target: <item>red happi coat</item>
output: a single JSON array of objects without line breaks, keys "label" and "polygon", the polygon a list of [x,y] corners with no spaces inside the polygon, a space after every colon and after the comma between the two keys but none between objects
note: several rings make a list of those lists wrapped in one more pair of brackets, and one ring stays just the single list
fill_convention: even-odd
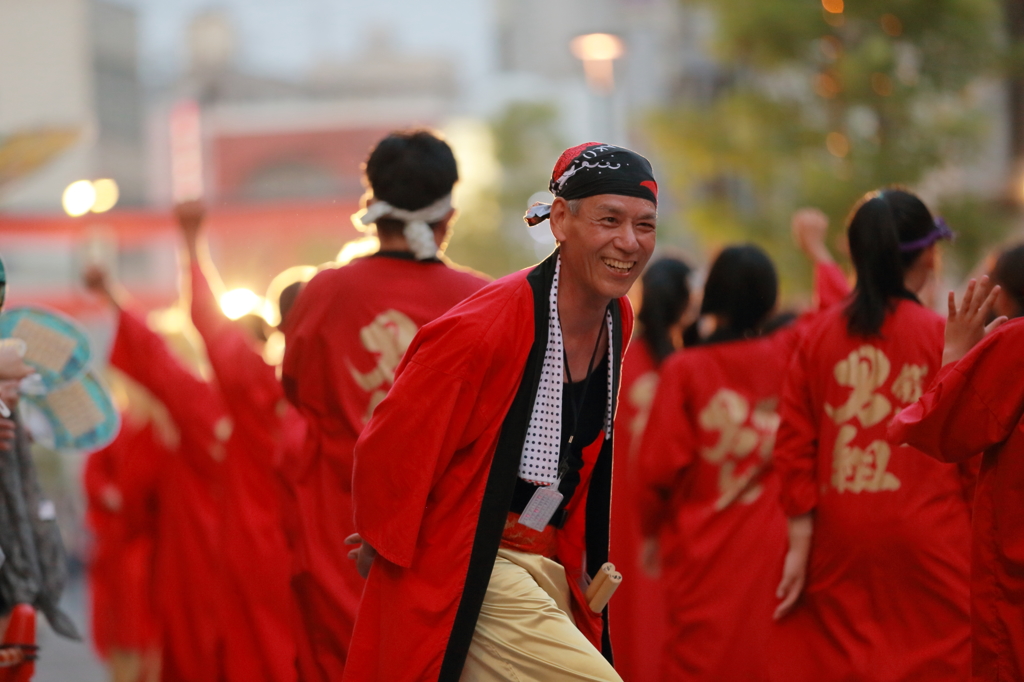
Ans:
[{"label": "red happi coat", "polygon": [[351,500],[353,448],[371,413],[390,388],[399,361],[418,329],[485,285],[484,278],[437,261],[420,262],[393,254],[379,254],[319,273],[306,286],[288,317],[287,344],[282,380],[289,398],[307,420],[308,432],[302,454],[289,464],[288,478],[292,488],[296,575],[292,581],[304,622],[304,630],[318,680],[335,681],[341,678],[364,583],[347,557],[350,548],[342,541],[354,531]]},{"label": "red happi coat", "polygon": [[[779,484],[769,462],[778,423],[777,407],[781,385],[800,334],[815,316],[809,312],[795,325],[765,337],[687,348],[666,359],[636,458],[636,486],[631,495],[637,534],[659,538],[662,569],[659,607],[668,612],[667,634],[646,645],[659,647],[650,656],[656,671],[650,679],[766,680],[767,635],[785,543],[785,520],[777,501]],[[840,301],[849,290],[842,272],[834,263],[815,268],[817,304],[823,309]],[[647,637],[649,632],[640,625],[637,638]]]},{"label": "red happi coat", "polygon": [[[167,457],[174,456],[160,440],[152,422],[141,425],[125,414],[118,437],[105,448],[90,454],[85,465],[84,482],[88,505],[87,522],[94,534],[94,544],[89,563],[92,615],[91,632],[96,649],[104,660],[117,651],[142,651],[160,647],[159,622],[156,613],[153,568],[157,538],[157,498],[158,484]],[[108,487],[117,490],[121,497],[121,507],[115,511],[104,504],[104,492]]]},{"label": "red happi coat", "polygon": [[939,463],[912,448],[887,443],[885,430],[894,413],[917,400],[939,370],[943,343],[943,319],[914,302],[899,299],[885,319],[879,336],[868,338],[849,335],[846,316],[840,308],[824,313],[801,343],[786,378],[774,462],[782,480],[781,504],[789,517],[814,511],[814,533],[804,591],[792,613],[771,627],[769,668],[772,680],[791,682],[828,680],[929,681],[966,679],[970,667],[968,583],[969,577],[970,508],[962,472]]},{"label": "red happi coat", "polygon": [[[162,634],[162,682],[222,682],[224,667],[222,657],[227,633],[224,597],[228,587],[224,576],[222,506],[224,502],[223,445],[215,435],[216,426],[229,416],[219,396],[204,382],[182,366],[170,353],[164,341],[135,316],[122,310],[109,362],[142,385],[166,406],[182,437],[179,449],[167,457],[161,472],[158,491],[158,529],[154,580],[157,586],[157,606]],[[231,682],[241,678],[227,677]]]},{"label": "red happi coat", "polygon": [[619,408],[616,417],[616,429],[609,559],[625,577],[610,602],[611,636],[617,670],[625,682],[657,682],[662,679],[660,672],[660,657],[667,635],[666,613],[661,578],[648,575],[640,563],[643,540],[638,509],[638,460],[641,438],[653,403],[659,375],[649,348],[642,338],[634,338],[623,360]]},{"label": "red happi coat", "polygon": [[1016,319],[992,333],[959,362],[945,366],[936,381],[920,401],[902,411],[889,428],[890,441],[909,444],[945,462],[963,462],[982,450],[984,455],[974,503],[972,583],[971,589],[973,658],[973,680],[989,682],[1024,679],[1024,463],[1024,319]]},{"label": "red happi coat", "polygon": [[[301,417],[287,402],[274,368],[265,362],[244,330],[224,316],[198,263],[191,264],[192,299],[191,312],[194,325],[202,337],[220,396],[229,413],[232,426],[224,460],[223,549],[226,575],[231,589],[223,595],[229,634],[224,651],[233,680],[280,682],[296,680],[295,608],[290,587],[292,560],[283,525],[283,489],[276,471],[287,447],[300,448],[302,442],[285,443],[285,433],[296,434],[296,430],[284,422],[301,422]],[[301,425],[297,435],[302,437]]]},{"label": "red happi coat", "polygon": [[767,634],[774,605],[773,591],[780,575],[785,547],[785,520],[778,503],[779,481],[769,465],[779,418],[777,412],[780,387],[798,336],[792,327],[758,339],[718,343],[677,352],[664,363],[659,387],[641,447],[640,476],[643,492],[641,514],[644,534],[660,537],[663,586],[669,617],[669,636],[662,654],[661,679],[746,680],[753,682],[766,679]]},{"label": "red happi coat", "polygon": [[[344,680],[390,682],[459,679],[507,517],[529,419],[540,378],[547,336],[549,294],[557,253],[532,270],[516,273],[493,283],[420,331],[398,369],[394,385],[356,445],[353,486],[356,529],[379,553],[365,585]],[[611,442],[602,435],[585,449],[581,481],[567,509],[567,520],[557,535],[557,559],[565,566],[577,625],[590,640],[610,656],[606,615],[592,614],[582,603],[580,582],[584,570],[593,575],[607,558],[612,456]],[[632,331],[632,313],[627,298],[612,303],[613,388],[617,393],[623,344]]]}]

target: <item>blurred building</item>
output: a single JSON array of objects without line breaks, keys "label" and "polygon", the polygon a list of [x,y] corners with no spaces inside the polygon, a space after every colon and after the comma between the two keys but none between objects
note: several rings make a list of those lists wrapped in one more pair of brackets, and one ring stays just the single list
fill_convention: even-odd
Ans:
[{"label": "blurred building", "polygon": [[77,143],[59,158],[39,172],[7,186],[0,195],[0,208],[10,211],[60,210],[62,190],[70,183],[79,179],[114,178],[120,187],[122,205],[142,204],[146,192],[143,136],[142,95],[138,76],[136,15],[132,9],[99,0],[5,0],[0,3],[0,137],[42,129],[71,129],[78,133]]},{"label": "blurred building", "polygon": [[189,29],[189,64],[185,73],[154,106],[151,163],[151,197],[155,203],[165,203],[174,195],[173,160],[174,141],[169,138],[175,106],[184,100],[197,103],[200,113],[204,194],[220,204],[291,200],[356,202],[361,195],[360,166],[372,146],[392,129],[414,126],[438,126],[453,113],[458,93],[454,66],[443,57],[407,54],[398,49],[388,32],[374,31],[364,50],[350,60],[319,60],[303,78],[287,81],[250,73],[239,67],[236,57],[236,39],[229,16],[214,11],[196,17]]},{"label": "blurred building", "polygon": [[[704,84],[712,76],[704,32],[708,22],[706,10],[686,6],[676,0],[565,0],[555,3],[538,0],[497,0],[496,8],[499,93],[488,93],[493,106],[503,101],[530,100],[556,102],[560,110],[563,135],[570,140],[617,138],[613,142],[643,146],[643,140],[636,134],[645,114],[655,107],[666,105],[692,83]],[[614,64],[615,89],[609,98],[587,89],[582,62],[574,56],[569,46],[574,37],[590,33],[611,33],[623,40],[625,52]],[[612,109],[612,124],[602,118],[602,107]]]}]

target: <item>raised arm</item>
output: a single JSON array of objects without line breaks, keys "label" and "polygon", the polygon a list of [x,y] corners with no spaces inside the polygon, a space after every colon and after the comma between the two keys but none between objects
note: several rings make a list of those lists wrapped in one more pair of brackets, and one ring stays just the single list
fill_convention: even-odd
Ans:
[{"label": "raised arm", "polygon": [[190,310],[193,323],[203,339],[211,366],[219,386],[233,405],[240,401],[257,410],[271,409],[282,396],[274,369],[266,364],[247,331],[224,315],[211,285],[211,279],[219,286],[219,275],[200,242],[200,234],[205,214],[202,204],[198,202],[185,202],[176,207],[175,212],[190,260],[191,304]]},{"label": "raised arm", "polygon": [[[952,299],[944,358],[947,362],[932,385],[919,401],[901,411],[889,426],[888,437],[891,442],[909,444],[942,461],[961,462],[1007,439],[1024,417],[1024,352],[1024,320],[1018,319],[998,327],[988,326],[990,333],[985,333],[984,314],[971,323],[970,301],[975,290],[970,286],[964,304],[958,309]],[[982,339],[961,358],[957,357],[973,339]],[[981,297],[988,301],[992,294]],[[975,307],[981,307],[975,298]]]},{"label": "raised arm", "polygon": [[814,266],[814,281],[816,304],[816,309],[823,310],[842,301],[850,292],[849,284],[841,268],[837,265],[826,244],[828,224],[827,216],[820,210],[813,208],[802,208],[794,213],[791,220],[791,225],[794,241]]},{"label": "raised arm", "polygon": [[226,440],[225,425],[230,436],[230,421],[222,403],[212,387],[181,364],[171,353],[163,339],[147,327],[141,319],[120,306],[122,298],[110,284],[105,272],[98,268],[90,268],[84,275],[86,287],[109,301],[119,311],[117,331],[111,352],[110,363],[141,384],[165,405],[184,437],[201,446],[204,451],[211,454],[221,452],[215,446]]},{"label": "raised arm", "polygon": [[204,270],[208,271],[213,279],[219,280],[217,271],[200,246],[200,233],[205,216],[205,209],[199,201],[183,202],[175,207],[175,215],[188,253],[192,297],[191,312],[193,323],[206,342],[208,337],[215,340],[225,329],[230,326],[230,322],[222,313]]}]

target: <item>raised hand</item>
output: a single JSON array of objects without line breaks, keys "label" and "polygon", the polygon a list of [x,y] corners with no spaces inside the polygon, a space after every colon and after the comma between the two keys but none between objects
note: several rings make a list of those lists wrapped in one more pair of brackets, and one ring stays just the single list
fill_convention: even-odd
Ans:
[{"label": "raised hand", "polygon": [[980,281],[970,280],[960,305],[956,306],[955,293],[950,291],[948,298],[948,317],[945,329],[945,343],[942,361],[943,365],[958,361],[989,333],[1008,320],[1004,315],[986,324],[1000,290],[999,286],[993,284],[986,275]]},{"label": "raised hand", "polygon": [[794,240],[800,249],[813,261],[817,263],[831,263],[833,259],[826,245],[828,222],[827,216],[819,209],[807,207],[796,210],[791,219],[791,227]]},{"label": "raised hand", "polygon": [[85,268],[82,274],[83,283],[89,291],[98,295],[105,295],[109,292],[108,283],[108,276],[106,271],[102,266],[96,265],[90,265]]},{"label": "raised hand", "polygon": [[34,370],[23,361],[26,350],[24,342],[19,339],[5,339],[0,342],[0,380],[19,380],[32,374]]},{"label": "raised hand", "polygon": [[120,308],[123,292],[119,293],[115,292],[115,287],[111,283],[107,271],[100,265],[93,264],[88,266],[83,270],[82,277],[84,286],[92,293],[105,299],[116,308]]}]

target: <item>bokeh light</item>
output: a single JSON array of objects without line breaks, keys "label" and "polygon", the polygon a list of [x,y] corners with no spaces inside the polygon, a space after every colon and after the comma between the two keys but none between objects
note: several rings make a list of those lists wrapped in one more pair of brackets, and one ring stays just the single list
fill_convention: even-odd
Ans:
[{"label": "bokeh light", "polygon": [[113,179],[107,178],[102,178],[91,182],[95,193],[95,199],[90,210],[95,213],[102,213],[110,210],[116,205],[120,195],[118,185]]},{"label": "bokeh light", "polygon": [[828,12],[834,14],[841,14],[844,10],[844,4],[843,0],[822,0],[822,7]]},{"label": "bokeh light", "polygon": [[375,236],[368,236],[347,242],[339,252],[335,260],[338,265],[347,265],[354,259],[367,256],[376,252],[379,248],[379,239]]},{"label": "bokeh light", "polygon": [[236,320],[250,313],[262,314],[263,299],[249,289],[237,288],[223,294],[218,301],[225,316],[232,320]]},{"label": "bokeh light", "polygon": [[604,33],[595,33],[578,36],[571,41],[570,47],[574,56],[584,61],[608,61],[620,58],[624,52],[624,46],[622,40],[615,35]]},{"label": "bokeh light", "polygon": [[903,26],[901,21],[895,14],[887,13],[882,16],[880,22],[883,30],[886,34],[892,37],[897,37],[901,35],[903,31]]},{"label": "bokeh light", "polygon": [[890,96],[893,92],[894,87],[892,79],[885,74],[878,72],[871,74],[870,79],[872,90],[880,96],[885,97]]},{"label": "bokeh light", "polygon": [[839,94],[842,88],[838,79],[835,75],[829,72],[825,72],[817,75],[815,78],[814,87],[815,92],[820,96],[827,99],[833,98]]},{"label": "bokeh light", "polygon": [[839,132],[830,132],[826,138],[826,147],[829,152],[836,157],[843,158],[849,153],[850,145],[848,138],[843,134]]},{"label": "bokeh light", "polygon": [[64,191],[62,197],[62,205],[66,213],[72,217],[77,217],[88,213],[93,207],[97,199],[96,191],[92,183],[87,180],[81,180],[70,183]]}]

